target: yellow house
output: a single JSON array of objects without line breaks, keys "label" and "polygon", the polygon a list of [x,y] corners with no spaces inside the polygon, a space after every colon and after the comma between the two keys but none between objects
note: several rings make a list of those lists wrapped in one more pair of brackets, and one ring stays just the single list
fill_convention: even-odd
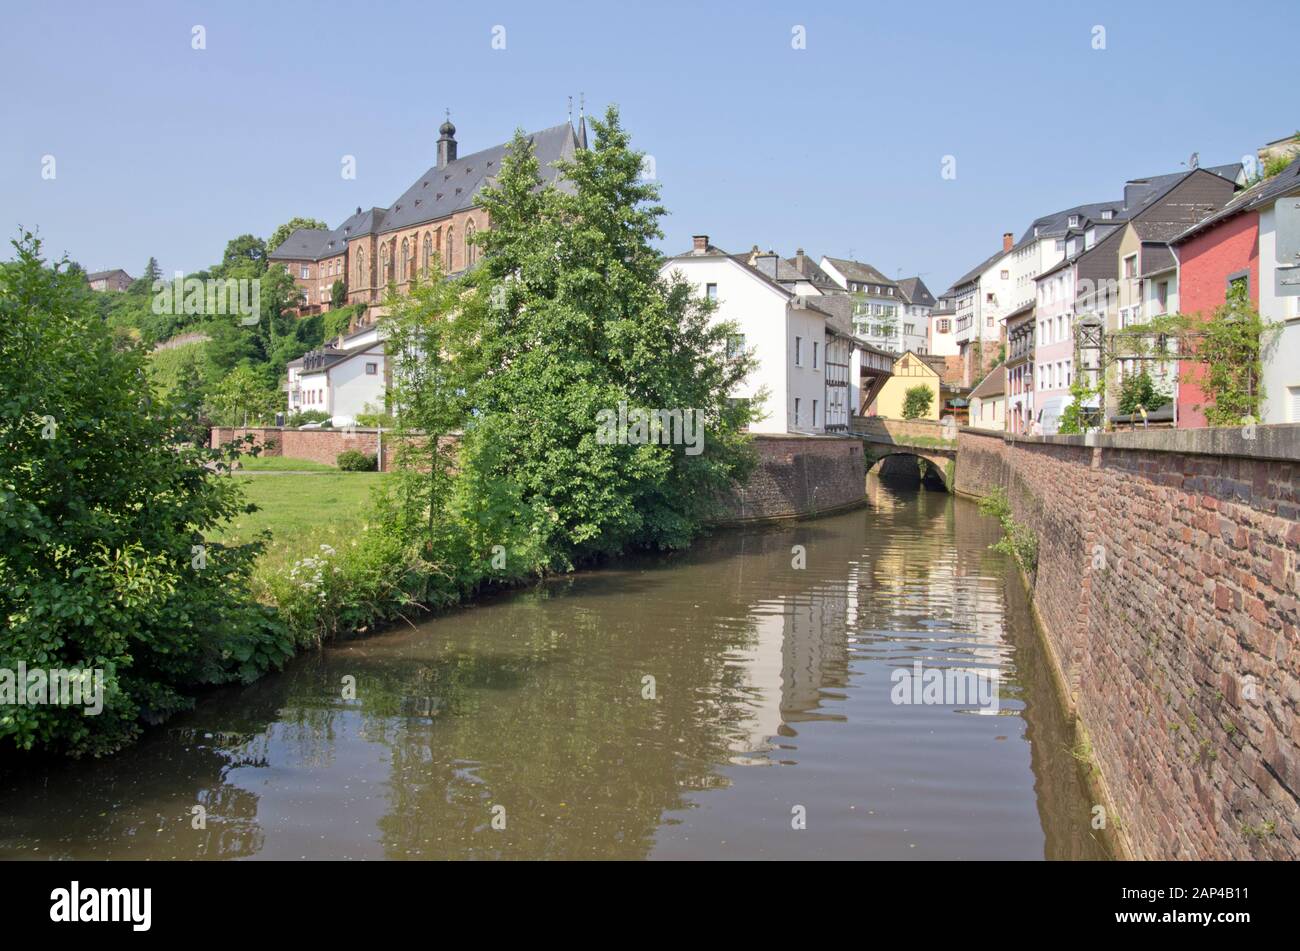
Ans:
[{"label": "yellow house", "polygon": [[870,414],[889,418],[904,419],[904,405],[907,391],[918,386],[927,386],[933,394],[928,411],[918,418],[936,421],[940,419],[941,402],[940,397],[941,378],[934,368],[914,352],[907,351],[895,361],[892,371],[893,375],[886,381],[868,410]]}]

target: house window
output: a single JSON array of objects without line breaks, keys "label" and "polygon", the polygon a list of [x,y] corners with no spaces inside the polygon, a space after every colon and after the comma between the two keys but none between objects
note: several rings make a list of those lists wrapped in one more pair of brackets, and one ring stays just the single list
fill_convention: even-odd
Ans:
[{"label": "house window", "polygon": [[399,262],[399,281],[405,283],[408,279],[408,270],[407,263],[409,256],[409,240],[404,238],[401,247],[401,256]]},{"label": "house window", "polygon": [[1005,269],[1000,271],[1000,279],[1004,281],[1009,279],[1009,271]]},{"label": "house window", "polygon": [[949,319],[940,319],[937,323],[937,332],[942,333],[949,333],[951,325]]},{"label": "house window", "polygon": [[425,275],[429,274],[432,252],[432,242],[430,233],[426,232],[424,236],[423,247],[423,252],[422,269]]},{"label": "house window", "polygon": [[368,375],[377,375],[377,363],[371,362],[365,363],[365,373]]},{"label": "house window", "polygon": [[476,246],[473,242],[475,231],[475,225],[472,219],[467,222],[466,227],[465,245],[466,251],[466,267],[471,266],[476,260],[477,254],[477,250]]},{"label": "house window", "polygon": [[300,278],[305,280],[310,278],[310,269],[308,265],[302,265],[300,269]]},{"label": "house window", "polygon": [[815,427],[818,425],[818,400],[812,400],[812,426]]},{"label": "house window", "polygon": [[[812,347],[812,368],[817,369],[819,365],[819,343],[814,340]],[[814,419],[815,417],[815,408],[816,404],[814,402]]]},{"label": "house window", "polygon": [[803,364],[802,345],[803,341],[801,337],[796,336],[795,341],[795,366],[802,366]]},{"label": "house window", "polygon": [[796,397],[794,401],[794,425],[798,426],[800,423],[801,399]]},{"label": "house window", "polygon": [[741,355],[745,352],[745,335],[741,334],[732,334],[727,336],[726,355],[730,360]]},{"label": "house window", "polygon": [[1124,278],[1131,280],[1136,277],[1136,254],[1128,256],[1124,260]]},{"label": "house window", "polygon": [[708,283],[706,286],[706,297],[708,300],[716,302],[718,299],[718,285],[715,283]]},{"label": "house window", "polygon": [[1079,226],[1079,215],[1070,215],[1068,219],[1068,227],[1074,228]]}]

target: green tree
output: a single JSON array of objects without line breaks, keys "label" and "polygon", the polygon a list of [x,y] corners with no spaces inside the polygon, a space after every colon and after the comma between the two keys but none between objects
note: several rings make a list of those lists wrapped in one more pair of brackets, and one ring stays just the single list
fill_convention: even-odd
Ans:
[{"label": "green tree", "polygon": [[928,415],[934,400],[934,392],[928,385],[922,384],[906,389],[903,410],[904,419],[918,419]]},{"label": "green tree", "polygon": [[[389,343],[404,368],[394,373],[395,405],[400,423],[433,432],[462,431],[453,481],[446,457],[422,461],[415,484],[429,487],[408,511],[431,512],[430,498],[472,531],[471,551],[506,538],[536,554],[540,567],[565,568],[587,559],[637,546],[675,547],[689,543],[731,483],[753,463],[745,429],[756,407],[726,397],[752,368],[752,356],[727,357],[726,341],[734,326],[711,320],[712,308],[683,281],[659,279],[660,257],[650,242],[660,235],[657,186],[640,179],[641,161],[613,108],[595,126],[594,146],[558,166],[567,190],[541,186],[536,158],[522,133],[515,134],[495,183],[479,197],[494,226],[478,235],[484,263],[460,283],[419,286],[409,298],[392,298]],[[703,451],[689,454],[682,445],[604,439],[599,421],[625,408],[697,411]],[[402,360],[403,353],[422,353],[423,360]]]},{"label": "green tree", "polygon": [[1203,386],[1211,401],[1203,408],[1208,423],[1215,426],[1232,426],[1260,418],[1264,399],[1262,351],[1277,328],[1266,325],[1250,301],[1245,282],[1235,282],[1228,290],[1224,304],[1217,308],[1211,319],[1197,328],[1203,334],[1195,342],[1195,356],[1203,365]]},{"label": "green tree", "polygon": [[260,275],[266,268],[267,247],[264,241],[251,234],[245,234],[232,239],[227,243],[220,268],[221,277],[242,276],[233,272],[242,266],[252,266],[252,276]]},{"label": "green tree", "polygon": [[274,387],[248,365],[242,365],[235,368],[210,388],[208,403],[209,414],[215,424],[223,426],[249,426],[269,423],[282,407],[282,402]]},{"label": "green tree", "polygon": [[307,230],[329,230],[329,226],[324,222],[318,219],[307,217],[294,217],[277,227],[266,243],[265,248],[268,253],[276,250],[295,231],[300,229]]},{"label": "green tree", "polygon": [[1171,395],[1158,387],[1144,367],[1139,373],[1128,375],[1122,382],[1117,411],[1122,415],[1133,415],[1144,409],[1148,412],[1161,408],[1170,401]]},{"label": "green tree", "polygon": [[[1090,400],[1099,395],[1099,389],[1088,384],[1085,373],[1075,374],[1070,386],[1071,402],[1062,410],[1058,423],[1058,433],[1063,435],[1082,434],[1093,424],[1091,417],[1096,411],[1091,409],[1086,405]],[[1076,349],[1076,362],[1079,355]]]},{"label": "green tree", "polygon": [[100,754],[129,741],[142,719],[157,720],[189,704],[192,687],[255,676],[286,658],[291,640],[249,593],[249,572],[260,545],[225,546],[209,539],[224,521],[245,510],[236,484],[208,470],[223,455],[207,448],[184,417],[154,397],[139,348],[117,349],[108,329],[59,265],[45,267],[36,238],[22,235],[14,262],[0,266],[0,620],[0,667],[101,671],[103,711],[92,717],[76,706],[0,704],[0,745]]},{"label": "green tree", "polygon": [[336,279],[333,283],[331,289],[331,302],[332,308],[338,309],[346,305],[346,285],[342,279]]}]

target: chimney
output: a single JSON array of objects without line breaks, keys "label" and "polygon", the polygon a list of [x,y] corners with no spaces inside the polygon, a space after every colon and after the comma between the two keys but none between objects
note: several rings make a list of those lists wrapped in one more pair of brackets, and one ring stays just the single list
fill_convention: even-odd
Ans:
[{"label": "chimney", "polygon": [[1013,238],[1013,234],[1008,232],[1003,234],[1003,251],[1010,251],[1012,248],[1014,243]]},{"label": "chimney", "polygon": [[693,247],[692,252],[696,254],[703,254],[707,252],[709,241],[708,235],[693,235]]},{"label": "chimney", "polygon": [[456,131],[455,126],[451,123],[448,109],[447,118],[440,127],[440,137],[437,141],[437,167],[442,168],[457,159],[457,144],[454,137]]},{"label": "chimney", "polygon": [[770,278],[775,279],[777,271],[777,255],[773,252],[769,251],[755,256],[753,260],[754,266],[762,273]]},{"label": "chimney", "polygon": [[805,253],[803,248],[798,248],[796,254],[796,268],[803,274],[805,262]]}]

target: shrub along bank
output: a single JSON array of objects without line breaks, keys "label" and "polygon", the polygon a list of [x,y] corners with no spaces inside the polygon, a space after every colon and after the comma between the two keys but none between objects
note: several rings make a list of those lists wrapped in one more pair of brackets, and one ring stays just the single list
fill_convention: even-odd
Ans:
[{"label": "shrub along bank", "polygon": [[[543,187],[528,140],[517,134],[492,188],[480,197],[495,226],[474,236],[482,261],[462,279],[418,282],[408,295],[388,299],[392,352],[422,354],[394,370],[392,396],[402,424],[424,432],[461,432],[454,460],[448,440],[403,440],[396,473],[383,480],[359,532],[301,539],[308,550],[267,549],[268,538],[243,539],[238,528],[251,511],[229,469],[237,447],[208,450],[197,432],[198,411],[181,387],[165,401],[151,387],[139,348],[114,344],[79,280],[41,262],[35,239],[18,242],[18,261],[0,267],[0,670],[24,663],[106,671],[104,713],[93,717],[67,705],[0,706],[0,746],[101,754],[127,743],[140,728],[192,703],[196,691],[208,685],[253,679],[321,640],[457,603],[482,588],[572,569],[634,548],[688,546],[734,481],[744,479],[754,462],[745,428],[761,406],[726,399],[753,367],[751,356],[727,357],[728,324],[710,322],[712,303],[694,297],[686,283],[659,279],[657,188],[641,180],[641,163],[613,109],[595,127],[595,145],[560,168],[570,188]],[[620,406],[693,413],[703,432],[703,453],[658,440],[621,442],[602,439],[598,419]]]}]

